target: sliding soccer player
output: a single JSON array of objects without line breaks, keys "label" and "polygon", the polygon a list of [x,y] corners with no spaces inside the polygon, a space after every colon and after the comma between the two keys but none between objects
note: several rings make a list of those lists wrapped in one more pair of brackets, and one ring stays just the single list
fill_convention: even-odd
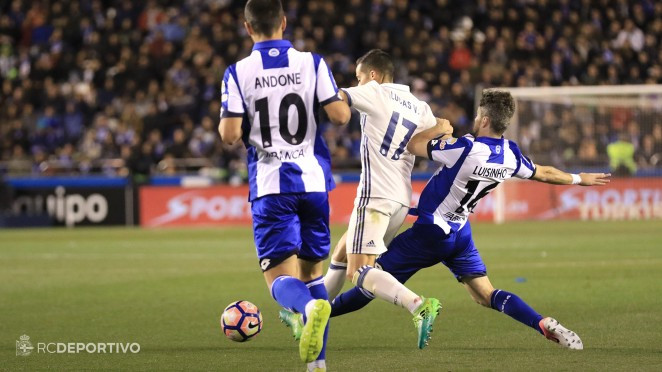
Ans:
[{"label": "sliding soccer player", "polygon": [[[610,174],[598,173],[569,174],[550,166],[536,165],[521,153],[515,142],[505,139],[503,135],[514,113],[515,105],[510,93],[497,90],[484,90],[474,124],[473,134],[458,138],[440,138],[444,133],[436,127],[414,136],[407,147],[413,155],[428,157],[441,165],[422,192],[417,209],[418,218],[412,227],[396,237],[387,250],[376,262],[383,270],[390,273],[403,283],[421,269],[441,263],[447,266],[476,302],[484,306],[499,311],[532,328],[549,339],[571,349],[583,349],[582,341],[576,333],[564,327],[554,318],[542,316],[514,293],[494,288],[487,276],[486,268],[473,241],[468,216],[480,200],[505,180],[512,177],[530,179],[551,184],[593,186],[600,186],[609,183]],[[372,299],[359,290],[353,289],[336,298],[332,304],[332,316],[338,316],[365,306]]]}]

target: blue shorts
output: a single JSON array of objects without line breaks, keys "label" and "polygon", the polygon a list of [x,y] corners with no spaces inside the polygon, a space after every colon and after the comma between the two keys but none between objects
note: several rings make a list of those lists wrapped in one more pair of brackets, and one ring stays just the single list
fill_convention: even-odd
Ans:
[{"label": "blue shorts", "polygon": [[299,258],[315,262],[324,260],[328,257],[330,249],[329,212],[328,194],[324,192],[276,194],[262,196],[251,203],[253,222],[254,239],[261,268],[265,272],[296,253]]},{"label": "blue shorts", "polygon": [[390,273],[398,280],[403,283],[421,269],[441,263],[448,267],[459,282],[464,278],[486,276],[486,268],[473,242],[470,225],[468,221],[463,228],[447,236],[439,226],[428,224],[415,224],[410,228],[396,237],[389,246],[387,252],[378,258],[377,262],[382,269]]}]

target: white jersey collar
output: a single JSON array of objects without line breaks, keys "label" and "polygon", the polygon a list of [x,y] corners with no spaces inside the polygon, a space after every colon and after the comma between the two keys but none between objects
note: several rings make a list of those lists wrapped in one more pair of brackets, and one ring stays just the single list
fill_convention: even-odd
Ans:
[{"label": "white jersey collar", "polygon": [[384,83],[381,85],[388,87],[398,90],[407,91],[405,92],[410,92],[410,87],[406,85],[393,83]]}]

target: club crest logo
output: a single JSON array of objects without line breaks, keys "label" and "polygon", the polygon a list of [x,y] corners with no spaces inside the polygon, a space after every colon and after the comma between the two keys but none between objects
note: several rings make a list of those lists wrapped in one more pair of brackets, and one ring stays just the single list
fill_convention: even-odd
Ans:
[{"label": "club crest logo", "polygon": [[277,48],[273,48],[268,51],[268,55],[272,57],[277,57],[280,53],[278,49]]},{"label": "club crest logo", "polygon": [[430,142],[433,147],[435,147],[438,143],[438,150],[442,150],[444,149],[446,145],[450,145],[454,144],[457,140],[457,138],[450,138],[443,140],[435,139]]},{"label": "club crest logo", "polygon": [[26,335],[23,335],[18,338],[20,339],[16,341],[16,356],[27,356],[31,354],[32,350],[34,350],[34,347],[33,347],[31,342],[29,341],[30,337]]}]

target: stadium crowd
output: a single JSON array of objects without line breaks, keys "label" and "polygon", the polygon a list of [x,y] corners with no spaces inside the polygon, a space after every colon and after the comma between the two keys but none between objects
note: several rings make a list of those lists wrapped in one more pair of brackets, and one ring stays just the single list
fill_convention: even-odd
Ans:
[{"label": "stadium crowd", "polygon": [[[230,147],[220,143],[216,129],[220,104],[220,81],[226,66],[249,54],[253,44],[240,24],[244,2],[224,0],[145,1],[117,0],[0,0],[0,167],[8,174],[32,173],[89,172],[144,175],[186,171],[186,167],[221,170],[214,175],[228,180],[245,177],[244,152],[242,144]],[[428,101],[437,115],[451,120],[460,136],[473,125],[475,87],[647,84],[662,84],[662,2],[651,0],[474,0],[470,1],[342,0],[283,1],[288,21],[286,35],[297,49],[321,53],[333,69],[338,86],[355,85],[354,60],[373,47],[389,51],[399,65],[396,80],[410,85],[417,96]],[[519,122],[522,146],[535,161],[538,156],[558,166],[588,165],[607,166],[607,146],[621,140],[632,146],[635,168],[662,167],[662,122],[657,115],[632,110],[620,114],[589,109],[573,110],[557,108],[530,122]],[[325,126],[325,134],[336,168],[358,168],[360,133],[357,119],[345,128]],[[524,104],[519,110],[533,110]]]}]

